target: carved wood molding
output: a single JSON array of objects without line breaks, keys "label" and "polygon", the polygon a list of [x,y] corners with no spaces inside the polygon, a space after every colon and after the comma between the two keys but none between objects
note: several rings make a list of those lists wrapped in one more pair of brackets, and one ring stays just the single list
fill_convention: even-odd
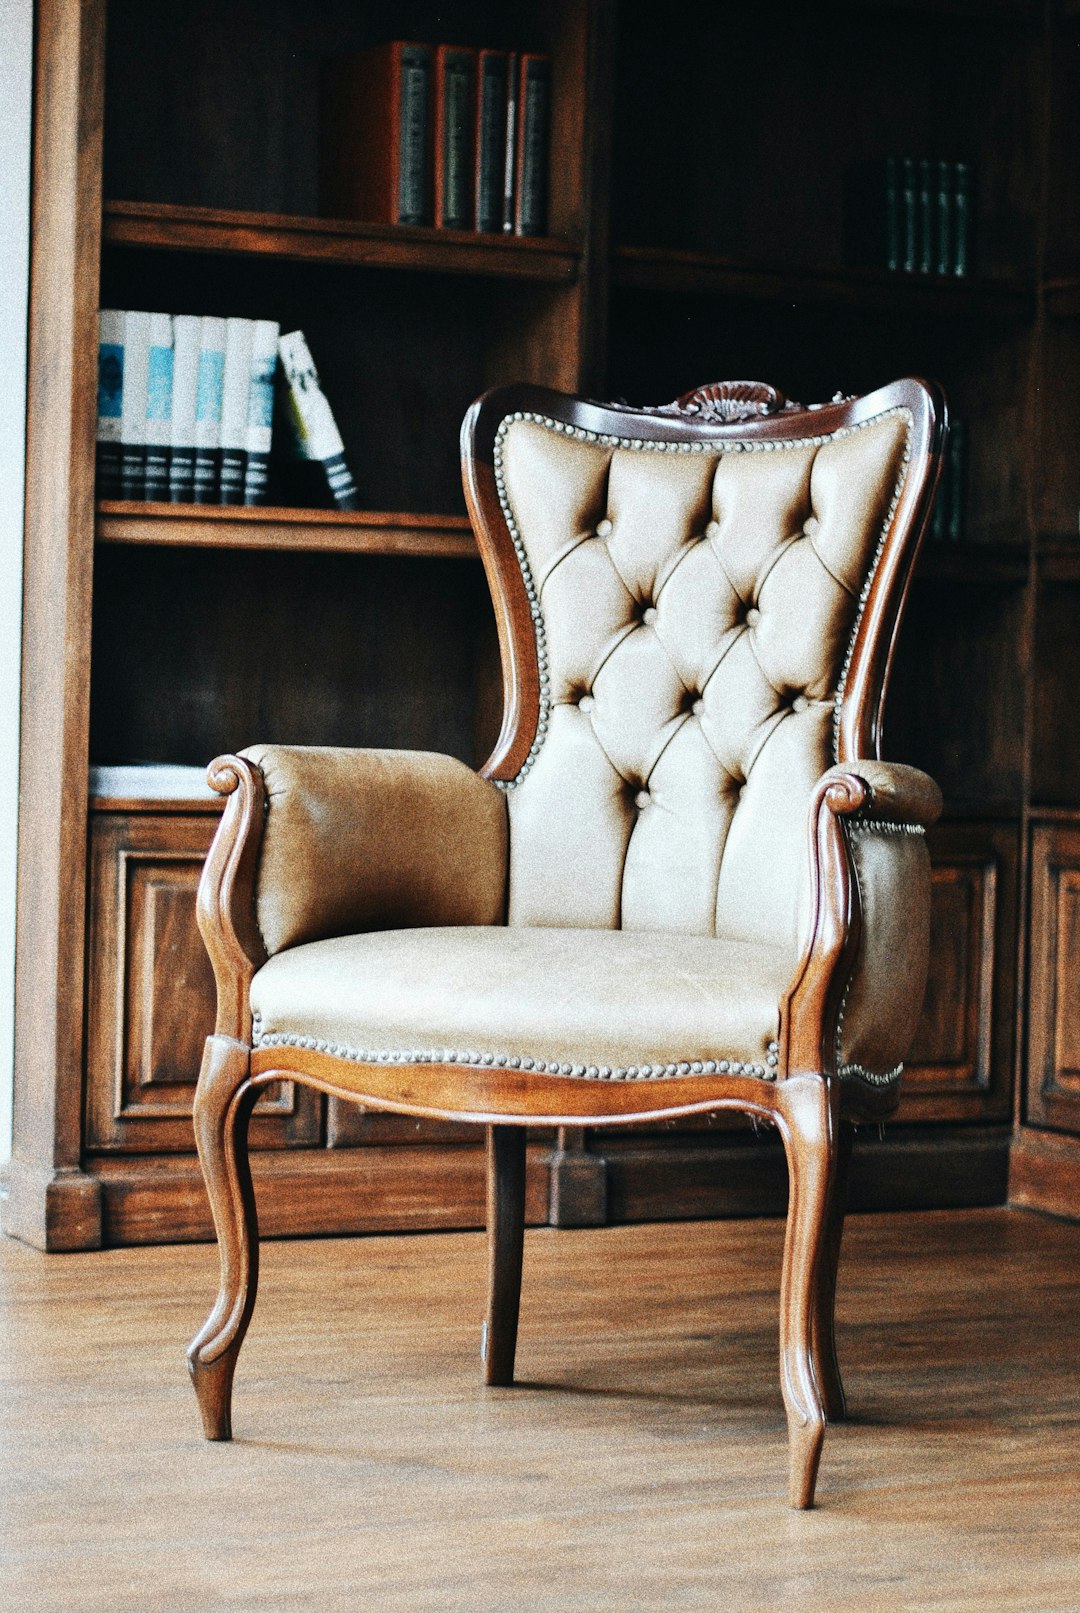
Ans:
[{"label": "carved wood molding", "polygon": [[704,384],[687,392],[656,412],[674,413],[706,423],[728,424],[799,409],[801,405],[787,400],[782,392],[771,385],[755,381],[734,380]]}]

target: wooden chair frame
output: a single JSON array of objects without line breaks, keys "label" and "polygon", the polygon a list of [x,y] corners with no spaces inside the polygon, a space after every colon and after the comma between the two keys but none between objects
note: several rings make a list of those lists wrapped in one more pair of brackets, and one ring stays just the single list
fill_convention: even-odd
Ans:
[{"label": "wooden chair frame", "polygon": [[256,921],[255,885],[266,807],[260,771],[238,756],[212,763],[209,782],[228,799],[199,887],[198,915],[217,983],[217,1026],[208,1039],[195,1100],[196,1137],[220,1246],[221,1278],[217,1302],[189,1348],[189,1363],[208,1439],[231,1438],[231,1392],[236,1360],[253,1310],[258,1271],[258,1225],[245,1139],[252,1106],[264,1086],[286,1078],[378,1110],[472,1123],[487,1132],[489,1278],[483,1354],[485,1383],[505,1386],[513,1381],[523,1246],[526,1124],[609,1127],[736,1109],[777,1125],[787,1155],[790,1189],[781,1286],[780,1365],[789,1436],[791,1505],[811,1506],[826,1423],[844,1417],[845,1397],[835,1353],[834,1302],[853,1123],[883,1119],[896,1108],[897,1088],[839,1079],[836,1067],[837,1025],[859,938],[861,905],[844,820],[875,813],[872,787],[858,772],[860,759],[879,759],[882,705],[902,609],[937,484],[946,425],[944,399],[936,386],[909,379],[870,395],[803,410],[754,382],[700,388],[664,410],[627,410],[523,386],[489,393],[471,408],[462,429],[463,470],[469,510],[491,584],[503,663],[504,713],[501,733],[483,774],[497,781],[513,778],[530,752],[540,713],[540,677],[530,604],[496,487],[495,442],[506,416],[531,413],[571,431],[673,444],[731,438],[771,441],[835,432],[899,407],[910,413],[910,459],[854,632],[838,716],[837,763],[820,781],[811,804],[807,834],[813,897],[806,945],[782,1004],[776,1080],[717,1073],[628,1082],[570,1081],[545,1072],[465,1066],[349,1063],[306,1047],[253,1047],[249,984],[267,956]]}]

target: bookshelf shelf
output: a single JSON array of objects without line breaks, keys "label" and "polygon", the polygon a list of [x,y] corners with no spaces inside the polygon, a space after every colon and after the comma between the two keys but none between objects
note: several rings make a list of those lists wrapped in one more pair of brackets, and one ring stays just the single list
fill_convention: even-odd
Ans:
[{"label": "bookshelf shelf", "polygon": [[959,317],[1033,318],[1035,305],[1034,288],[1021,280],[961,279],[953,281],[937,277],[907,276],[880,271],[853,269],[795,271],[773,266],[756,266],[704,253],[623,245],[614,253],[613,280],[620,287],[670,293],[699,294],[897,311],[921,312]]},{"label": "bookshelf shelf", "polygon": [[478,552],[468,519],[464,516],[372,511],[353,512],[264,506],[255,508],[100,500],[97,506],[96,537],[99,543],[239,549],[253,551],[306,551],[442,558],[476,558]]},{"label": "bookshelf shelf", "polygon": [[414,226],[368,224],[346,220],[107,199],[103,207],[103,240],[109,244],[178,251],[265,256],[288,261],[320,262],[566,284],[576,281],[581,254],[574,244],[564,239],[499,236]]}]

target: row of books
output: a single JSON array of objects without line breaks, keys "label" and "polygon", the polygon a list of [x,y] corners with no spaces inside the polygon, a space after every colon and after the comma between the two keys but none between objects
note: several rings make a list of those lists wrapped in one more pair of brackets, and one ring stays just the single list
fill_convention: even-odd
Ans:
[{"label": "row of books", "polygon": [[551,71],[547,55],[394,41],[324,65],[320,113],[320,205],[326,214],[371,222],[414,225],[538,236],[547,231]]},{"label": "row of books", "polygon": [[850,263],[911,274],[964,277],[972,273],[973,174],[969,163],[934,159],[890,157],[852,169],[846,178],[845,227],[848,259]]},{"label": "row of books", "polygon": [[[98,497],[201,504],[256,505],[267,502],[275,413],[286,414],[294,457],[320,463],[334,504],[347,510],[359,507],[357,490],[345,458],[343,443],[302,331],[281,334],[276,321],[101,309],[99,329],[97,452]],[[283,393],[284,411],[275,408],[275,393]]]},{"label": "row of books", "polygon": [[931,518],[929,537],[936,542],[958,542],[964,538],[966,523],[966,491],[967,433],[964,421],[952,416],[941,481]]}]

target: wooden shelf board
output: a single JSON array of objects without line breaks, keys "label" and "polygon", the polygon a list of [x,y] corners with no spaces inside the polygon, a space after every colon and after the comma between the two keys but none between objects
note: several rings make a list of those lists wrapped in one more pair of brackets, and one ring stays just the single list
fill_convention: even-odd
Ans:
[{"label": "wooden shelf board", "polygon": [[97,506],[96,534],[99,542],[246,549],[261,551],[308,551],[443,558],[477,558],[478,551],[467,516],[368,511],[352,512],[265,506],[255,507],[102,501]]},{"label": "wooden shelf board", "polygon": [[886,310],[1016,318],[1034,315],[1033,287],[1019,280],[956,279],[901,274],[864,269],[798,270],[765,265],[757,266],[705,253],[623,245],[614,253],[613,278],[617,286],[665,292],[713,294],[781,302],[827,304]]},{"label": "wooden shelf board", "polygon": [[103,238],[106,243],[159,249],[271,256],[282,259],[553,282],[572,282],[578,274],[580,252],[574,244],[562,239],[491,235],[414,226],[387,226],[340,219],[296,216],[106,199],[103,205]]}]

